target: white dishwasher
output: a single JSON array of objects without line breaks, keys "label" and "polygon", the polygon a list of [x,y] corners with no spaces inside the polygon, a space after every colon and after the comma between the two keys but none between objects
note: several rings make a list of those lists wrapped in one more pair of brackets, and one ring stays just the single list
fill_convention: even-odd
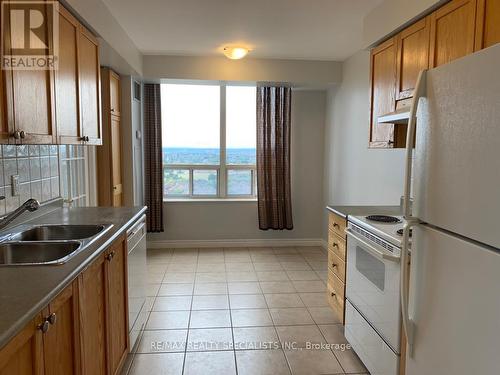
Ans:
[{"label": "white dishwasher", "polygon": [[146,289],[147,277],[146,254],[146,218],[144,214],[127,232],[128,266],[128,292],[129,314],[129,327],[130,345],[131,351],[133,351],[138,337],[143,328],[147,318],[146,303]]}]

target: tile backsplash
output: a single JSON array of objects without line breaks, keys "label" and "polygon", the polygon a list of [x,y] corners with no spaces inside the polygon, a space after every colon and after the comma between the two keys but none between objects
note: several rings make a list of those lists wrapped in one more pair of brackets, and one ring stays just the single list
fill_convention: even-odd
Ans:
[{"label": "tile backsplash", "polygon": [[[29,198],[34,198],[42,202],[44,202],[60,196],[59,161],[58,156],[59,150],[58,146],[52,145],[2,145],[0,159],[0,195],[5,196],[5,200],[0,200],[0,214],[12,211]],[[12,196],[11,175],[19,175],[19,196]]]}]

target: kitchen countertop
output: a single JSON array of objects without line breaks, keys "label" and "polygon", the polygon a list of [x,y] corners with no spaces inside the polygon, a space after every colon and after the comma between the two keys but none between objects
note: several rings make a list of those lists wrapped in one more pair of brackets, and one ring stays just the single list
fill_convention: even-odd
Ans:
[{"label": "kitchen countertop", "polygon": [[348,206],[329,205],[325,208],[330,211],[348,220],[348,216],[375,215],[373,214],[382,215],[391,215],[393,216],[402,215],[402,208],[399,206]]},{"label": "kitchen countertop", "polygon": [[0,267],[0,349],[6,344],[55,297],[67,286],[95,259],[115,240],[129,229],[146,211],[146,207],[113,208],[109,207],[86,207],[84,208],[57,208],[49,213],[26,222],[28,224],[114,224],[108,231],[82,251],[75,255],[67,262],[61,265],[25,266],[10,266]]}]

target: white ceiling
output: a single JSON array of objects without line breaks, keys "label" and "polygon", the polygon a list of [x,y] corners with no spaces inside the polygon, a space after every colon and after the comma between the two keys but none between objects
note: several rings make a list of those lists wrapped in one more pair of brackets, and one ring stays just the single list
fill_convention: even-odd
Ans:
[{"label": "white ceiling", "polygon": [[251,57],[342,61],[362,48],[363,17],[383,0],[178,0],[103,0],[140,51],[145,54],[200,55],[217,55],[225,45],[242,44],[251,48]]}]

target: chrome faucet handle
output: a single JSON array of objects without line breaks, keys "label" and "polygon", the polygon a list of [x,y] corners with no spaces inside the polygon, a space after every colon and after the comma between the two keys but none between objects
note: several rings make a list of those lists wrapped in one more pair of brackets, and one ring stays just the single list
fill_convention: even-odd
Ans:
[{"label": "chrome faucet handle", "polygon": [[38,200],[31,198],[32,199],[28,199],[25,203],[24,201],[23,205],[27,210],[31,212],[36,211],[40,206],[40,202],[39,204]]}]

